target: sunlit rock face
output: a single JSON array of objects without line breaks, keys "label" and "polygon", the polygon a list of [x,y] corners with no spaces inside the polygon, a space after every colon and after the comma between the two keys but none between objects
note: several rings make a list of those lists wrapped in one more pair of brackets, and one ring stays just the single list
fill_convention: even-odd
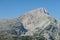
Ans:
[{"label": "sunlit rock face", "polygon": [[49,15],[48,11],[44,8],[38,8],[38,9],[30,11],[21,16],[17,17],[19,18],[7,19],[0,19],[0,35],[6,34],[10,36],[13,36],[11,35],[16,36],[33,36],[36,37],[34,36],[38,37],[42,36],[46,38],[46,40],[59,40],[60,36],[60,30],[59,32],[60,28],[60,21],[59,23],[56,19]]},{"label": "sunlit rock face", "polygon": [[[47,20],[49,17],[48,16],[49,13],[45,10],[45,8],[39,8],[35,10],[32,10],[33,11],[28,12],[23,15],[19,17],[20,20],[27,29],[29,28],[30,29],[33,26],[33,27],[41,23],[42,21]],[[30,27],[30,28],[29,27]]]}]

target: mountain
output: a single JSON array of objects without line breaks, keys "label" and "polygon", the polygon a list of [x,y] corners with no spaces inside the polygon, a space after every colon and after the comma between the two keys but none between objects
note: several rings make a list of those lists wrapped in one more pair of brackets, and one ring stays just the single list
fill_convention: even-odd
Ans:
[{"label": "mountain", "polygon": [[[60,31],[59,30],[60,30],[60,22],[53,17],[52,16],[50,16],[49,12],[45,8],[38,8],[39,9],[33,10],[26,13],[25,14],[18,17],[18,18],[13,18],[13,19],[0,19],[0,35],[5,35],[6,36],[7,35],[8,37],[10,37],[10,36],[15,36],[16,39],[16,35],[17,37],[20,37],[20,36],[33,36],[33,37],[38,37],[39,38],[43,36],[45,39],[44,40],[60,40]],[[21,40],[19,38],[15,40]],[[0,36],[1,40],[3,39]],[[34,39],[34,40],[38,40],[38,39]],[[10,40],[9,38],[6,39]],[[13,40],[12,38],[11,40]],[[33,40],[32,38],[31,40]],[[30,39],[29,39],[30,40]]]}]

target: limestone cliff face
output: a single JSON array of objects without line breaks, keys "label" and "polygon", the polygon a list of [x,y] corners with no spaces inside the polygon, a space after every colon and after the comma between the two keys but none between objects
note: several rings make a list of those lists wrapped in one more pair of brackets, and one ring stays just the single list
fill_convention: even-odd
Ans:
[{"label": "limestone cliff face", "polygon": [[40,35],[44,36],[47,40],[55,40],[53,39],[58,40],[59,40],[60,34],[60,30],[59,32],[60,28],[60,21],[59,23],[56,19],[49,15],[49,14],[46,10],[45,8],[38,8],[38,9],[30,11],[21,16],[17,17],[19,18],[9,19],[1,19],[0,22],[0,36],[2,33],[1,32],[5,33],[9,35],[13,35],[22,36],[35,36],[39,37]]},{"label": "limestone cliff face", "polygon": [[38,8],[38,9],[30,11],[31,12],[28,12],[23,15],[19,17],[20,20],[27,29],[31,29],[30,28],[40,24],[41,22],[48,19],[49,17],[48,13],[49,14],[44,8]]}]

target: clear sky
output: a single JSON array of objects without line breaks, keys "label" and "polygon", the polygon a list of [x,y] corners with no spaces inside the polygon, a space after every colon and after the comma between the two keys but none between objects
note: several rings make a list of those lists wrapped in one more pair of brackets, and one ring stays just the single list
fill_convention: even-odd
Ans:
[{"label": "clear sky", "polygon": [[34,9],[42,7],[47,9],[51,16],[55,17],[56,19],[60,20],[60,0],[0,0],[0,18],[16,18],[21,15],[24,14],[24,13]]}]

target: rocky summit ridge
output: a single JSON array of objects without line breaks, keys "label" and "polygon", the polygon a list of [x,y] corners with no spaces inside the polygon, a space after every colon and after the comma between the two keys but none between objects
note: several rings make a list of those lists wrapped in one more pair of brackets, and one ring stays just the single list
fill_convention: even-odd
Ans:
[{"label": "rocky summit ridge", "polygon": [[[35,10],[33,10],[28,12],[23,15],[19,16],[18,18],[8,19],[0,19],[0,35],[14,36],[34,36],[38,37],[43,36],[45,38],[47,39],[45,40],[60,40],[60,22],[56,20],[56,19],[49,15],[49,12],[44,8],[39,8]],[[7,39],[9,40],[8,36]],[[1,37],[0,36],[0,38],[1,38]]]}]

